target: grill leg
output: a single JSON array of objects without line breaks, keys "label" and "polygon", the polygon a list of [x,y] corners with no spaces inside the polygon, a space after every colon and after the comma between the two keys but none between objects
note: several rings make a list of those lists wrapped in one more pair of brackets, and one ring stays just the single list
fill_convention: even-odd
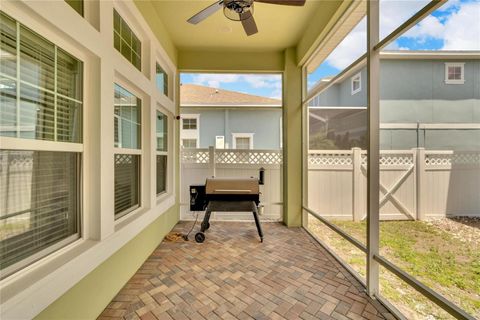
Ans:
[{"label": "grill leg", "polygon": [[207,207],[203,221],[201,225],[201,232],[205,232],[209,227],[209,221],[211,213],[210,209],[208,208]]},{"label": "grill leg", "polygon": [[254,203],[253,206],[253,214],[255,221],[255,222],[259,236],[261,240],[262,243],[263,241],[263,233],[259,218],[258,213],[257,207]]}]

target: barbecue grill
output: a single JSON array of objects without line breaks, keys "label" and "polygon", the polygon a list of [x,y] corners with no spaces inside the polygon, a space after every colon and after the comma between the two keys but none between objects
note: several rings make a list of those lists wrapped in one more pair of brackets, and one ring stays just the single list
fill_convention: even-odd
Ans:
[{"label": "barbecue grill", "polygon": [[221,178],[217,177],[207,178],[205,186],[190,186],[190,193],[191,197],[190,208],[191,211],[198,211],[199,207],[205,209],[205,214],[200,231],[195,236],[196,242],[201,243],[205,240],[205,232],[210,226],[209,220],[212,212],[252,212],[261,242],[263,242],[263,234],[258,215],[258,208],[260,201],[260,187],[264,182],[264,169],[260,168],[259,178]]}]

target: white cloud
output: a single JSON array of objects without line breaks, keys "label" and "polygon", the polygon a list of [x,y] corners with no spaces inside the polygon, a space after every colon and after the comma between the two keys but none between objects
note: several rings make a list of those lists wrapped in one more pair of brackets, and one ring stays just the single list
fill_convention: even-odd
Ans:
[{"label": "white cloud", "polygon": [[344,39],[332,52],[327,58],[326,61],[329,65],[340,70],[345,68],[366,52],[366,41],[367,37],[366,30],[366,18],[363,18],[357,25]]},{"label": "white cloud", "polygon": [[439,19],[435,17],[430,15],[425,18],[412,28],[404,34],[404,37],[415,38],[420,42],[424,42],[427,38],[431,37],[436,38],[443,38],[445,31],[445,26],[441,23]]},{"label": "white cloud", "polygon": [[[419,45],[429,39],[434,38],[444,40],[443,50],[480,50],[480,0],[467,3],[463,3],[459,0],[449,0],[446,4],[436,10],[445,14],[440,17],[428,16],[402,36],[410,39]],[[382,39],[393,31],[427,4],[430,0],[380,0],[380,35]],[[359,23],[329,55],[326,60],[329,65],[340,70],[345,68],[366,52],[366,17],[359,22]],[[409,50],[405,46],[401,47],[394,41],[386,48],[390,50]]]},{"label": "white cloud", "polygon": [[480,1],[466,3],[462,3],[458,1],[447,2],[448,8],[440,7],[441,11],[445,11],[452,10],[451,14],[445,17],[428,16],[406,33],[403,37],[409,38],[417,43],[422,43],[429,39],[438,39],[443,40],[443,46],[440,50],[480,50]]},{"label": "white cloud", "polygon": [[192,83],[199,85],[204,85],[216,88],[220,88],[222,84],[233,83],[245,83],[252,88],[258,89],[263,88],[281,89],[282,85],[280,75],[270,75],[248,74],[197,74],[192,77]]},{"label": "white cloud", "polygon": [[383,38],[389,34],[397,28],[427,4],[431,1],[428,0],[380,0],[380,38]]},{"label": "white cloud", "polygon": [[448,19],[445,24],[444,41],[444,50],[480,50],[480,1],[468,3],[461,6],[461,8]]},{"label": "white cloud", "polygon": [[240,75],[236,74],[197,74],[192,77],[192,82],[193,84],[209,86],[209,87],[218,88],[221,86],[221,83],[231,83],[239,81],[239,79]]}]

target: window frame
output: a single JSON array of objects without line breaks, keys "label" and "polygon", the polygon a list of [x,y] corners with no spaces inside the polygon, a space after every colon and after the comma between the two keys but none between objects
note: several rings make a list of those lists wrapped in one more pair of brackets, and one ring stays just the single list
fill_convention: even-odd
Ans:
[{"label": "window frame", "polygon": [[[362,86],[361,83],[362,81],[361,76],[361,72],[359,72],[351,77],[351,95],[354,95],[362,90]],[[358,83],[358,87],[359,88],[355,89],[354,86],[357,81]]]},{"label": "window frame", "polygon": [[[115,77],[113,85],[114,91],[113,98],[115,94],[115,85],[117,85],[140,100],[140,125],[140,129],[138,130],[139,140],[139,148],[136,149],[119,147],[115,147],[115,141],[111,141],[113,146],[113,155],[114,179],[115,177],[115,159],[116,155],[130,155],[137,156],[139,160],[138,161],[139,167],[137,171],[138,177],[138,204],[115,214],[115,202],[113,204],[113,211],[115,224],[121,223],[126,217],[130,217],[131,215],[144,207],[144,191],[143,187],[144,169],[144,156],[143,152],[144,148],[144,137],[145,111],[143,110],[145,97],[131,86],[127,83]],[[113,194],[115,194],[115,186],[113,183]],[[115,112],[112,117],[115,118]],[[114,112],[114,106],[112,111]]]},{"label": "window frame", "polygon": [[[87,236],[88,227],[84,210],[88,194],[83,182],[88,174],[83,168],[86,161],[85,148],[88,132],[86,132],[85,119],[88,112],[87,107],[91,101],[86,93],[86,83],[90,76],[86,61],[90,58],[71,41],[60,38],[46,31],[44,26],[37,28],[34,20],[24,24],[25,17],[21,15],[12,15],[8,9],[1,12],[14,21],[16,30],[16,74],[14,79],[5,74],[1,75],[15,81],[17,90],[16,105],[20,107],[20,84],[25,84],[38,88],[43,92],[53,93],[56,102],[57,96],[64,97],[68,100],[80,103],[82,116],[79,126],[81,130],[80,141],[76,142],[66,142],[58,139],[57,129],[55,129],[54,140],[44,140],[33,138],[23,138],[18,135],[14,136],[0,136],[1,150],[48,152],[60,152],[74,154],[77,158],[76,172],[77,186],[76,202],[77,212],[75,219],[77,220],[77,232],[9,266],[3,270],[0,279],[2,283],[13,277],[27,273],[35,266],[40,264],[70,247],[75,246]],[[53,91],[21,80],[20,49],[20,35],[22,26],[40,38],[51,43],[54,47],[56,58],[59,50],[63,51],[81,63],[82,77],[78,84],[82,89],[78,100],[58,93],[56,86]],[[54,76],[56,80],[58,64],[55,57]],[[70,6],[66,3],[68,10],[71,10]],[[55,102],[55,111],[58,106]]]},{"label": "window frame", "polygon": [[[200,138],[200,114],[183,114],[182,113],[179,128],[180,126],[180,140],[182,148],[183,146],[183,140],[186,139],[196,139],[196,148],[199,148]],[[183,129],[183,123],[185,119],[196,119],[196,123],[197,123],[196,129]]]},{"label": "window frame", "polygon": [[[182,148],[189,149],[194,149],[199,148],[199,142],[197,138],[182,138],[181,140],[181,144]],[[183,142],[184,144],[184,140],[195,140],[196,144],[195,148],[185,148]]]},{"label": "window frame", "polygon": [[[161,63],[157,60],[155,63],[155,73],[154,71],[155,79],[155,83],[156,87],[161,94],[168,98],[170,98],[171,84],[171,75],[163,65],[162,63]],[[162,88],[161,89],[158,85],[157,75],[158,76],[157,68],[160,68],[166,78],[165,80],[164,78],[164,87]]]},{"label": "window frame", "polygon": [[[182,118],[182,130],[198,130],[198,119],[194,117],[190,118]],[[185,128],[185,120],[188,120],[189,122],[193,120],[195,120],[194,124],[194,128],[192,128],[192,123],[190,123],[188,124],[189,128]]]},{"label": "window frame", "polygon": [[[177,89],[173,87],[170,100],[157,93],[152,82],[151,59],[156,53],[171,74],[172,87],[177,81],[176,66],[143,17],[137,15],[138,9],[133,2],[112,1],[100,4],[96,1],[86,1],[84,19],[62,1],[52,3],[53,10],[46,10],[41,2],[6,1],[2,6],[2,11],[83,62],[84,77],[82,82],[83,86],[84,121],[80,124],[83,129],[83,144],[5,137],[0,137],[0,144],[3,149],[63,152],[68,151],[81,153],[81,217],[80,238],[39,259],[28,266],[0,280],[0,294],[8,302],[0,311],[0,318],[33,318],[59,298],[97,267],[163,215],[170,216],[178,198],[174,191],[157,202],[144,190],[150,190],[147,181],[152,181],[148,174],[152,171],[146,165],[151,163],[152,152],[144,148],[142,164],[142,177],[146,178],[142,184],[144,207],[126,216],[125,221],[115,221],[113,216],[111,179],[113,175],[112,165],[100,166],[101,159],[113,159],[113,93],[113,83],[118,77],[132,84],[137,90],[131,90],[145,102],[143,110],[152,110],[154,105],[147,102],[154,101],[160,103],[174,115],[177,97],[174,93]],[[124,18],[128,18],[129,24],[145,45],[142,51],[143,69],[141,73],[107,44],[103,45],[104,35],[111,39],[111,16],[114,6]],[[172,179],[171,189],[175,191],[178,154],[173,151],[171,155],[172,169],[168,176]],[[145,125],[141,137],[150,133],[150,126],[144,119],[150,120],[151,116],[143,111],[142,121]],[[80,27],[71,29],[72,22]],[[99,79],[104,90],[97,86]],[[113,59],[99,59],[111,55]],[[107,22],[107,28],[99,28]],[[175,119],[173,128],[178,128]],[[177,140],[176,136],[172,134],[171,139]]]},{"label": "window frame", "polygon": [[[144,66],[144,48],[145,38],[136,26],[136,22],[124,17],[129,16],[124,10],[114,3],[112,11],[112,46],[113,50],[119,54],[124,60],[128,61],[130,65],[140,72],[143,72]],[[140,54],[139,56],[140,60],[140,64],[138,67],[130,60],[126,58],[123,54],[121,50],[122,36],[115,28],[115,13],[117,13],[120,18],[120,25],[123,20],[129,28],[132,34],[137,38],[140,43],[140,48],[139,46]],[[115,34],[118,34],[120,41],[120,49],[115,48]],[[136,54],[133,49],[129,44],[129,49]]]},{"label": "window frame", "polygon": [[[248,138],[249,140],[249,149],[247,150],[253,150],[254,146],[254,133],[232,133],[232,147],[233,149],[237,149],[237,138]],[[242,150],[244,150],[243,148]]]},{"label": "window frame", "polygon": [[[155,151],[154,154],[154,161],[153,161],[155,169],[155,179],[151,179],[155,182],[154,194],[154,198],[160,200],[166,195],[172,193],[172,184],[173,184],[171,171],[173,165],[172,161],[173,145],[173,131],[172,127],[173,123],[173,117],[170,112],[166,109],[157,104],[157,106],[154,111],[156,123],[157,113],[161,113],[166,117],[167,129],[166,150],[158,150],[156,141],[153,147]],[[156,186],[158,177],[157,174],[157,170],[156,166],[157,156],[167,156],[167,166],[165,174],[165,190],[157,194]],[[157,132],[155,124],[154,130],[155,138]]]},{"label": "window frame", "polygon": [[[464,84],[465,82],[465,63],[463,62],[445,62],[445,84]],[[449,79],[449,68],[451,67],[460,67],[461,69],[460,74],[461,78],[459,79]]]}]

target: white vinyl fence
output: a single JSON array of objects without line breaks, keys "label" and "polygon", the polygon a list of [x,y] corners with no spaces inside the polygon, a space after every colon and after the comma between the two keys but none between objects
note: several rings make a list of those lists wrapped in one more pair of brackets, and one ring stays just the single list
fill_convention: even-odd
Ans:
[{"label": "white vinyl fence", "polygon": [[[208,149],[185,149],[181,150],[181,165],[180,218],[183,220],[190,220],[195,218],[195,212],[189,211],[189,199],[190,201],[189,188],[190,185],[204,185],[207,177],[213,176],[222,177],[258,177],[259,170],[262,166],[265,170],[265,185],[260,187],[261,194],[260,199],[263,210],[263,214],[259,217],[263,220],[271,220],[278,221],[282,220],[283,211],[282,188],[283,184],[282,177],[282,150],[250,150],[228,149],[218,149],[210,148]],[[244,212],[232,213],[217,212],[212,214],[212,219],[217,220],[253,220],[253,214]]]},{"label": "white vinyl fence", "polygon": [[[480,216],[480,152],[433,151],[417,148],[412,150],[390,151],[381,151],[380,166],[380,218],[384,220],[400,219],[419,220],[451,216]],[[365,151],[355,148],[351,150],[333,151],[310,151],[308,161],[308,207],[323,216],[331,218],[359,221],[366,217],[366,193],[367,183],[366,174],[367,156]]]}]

